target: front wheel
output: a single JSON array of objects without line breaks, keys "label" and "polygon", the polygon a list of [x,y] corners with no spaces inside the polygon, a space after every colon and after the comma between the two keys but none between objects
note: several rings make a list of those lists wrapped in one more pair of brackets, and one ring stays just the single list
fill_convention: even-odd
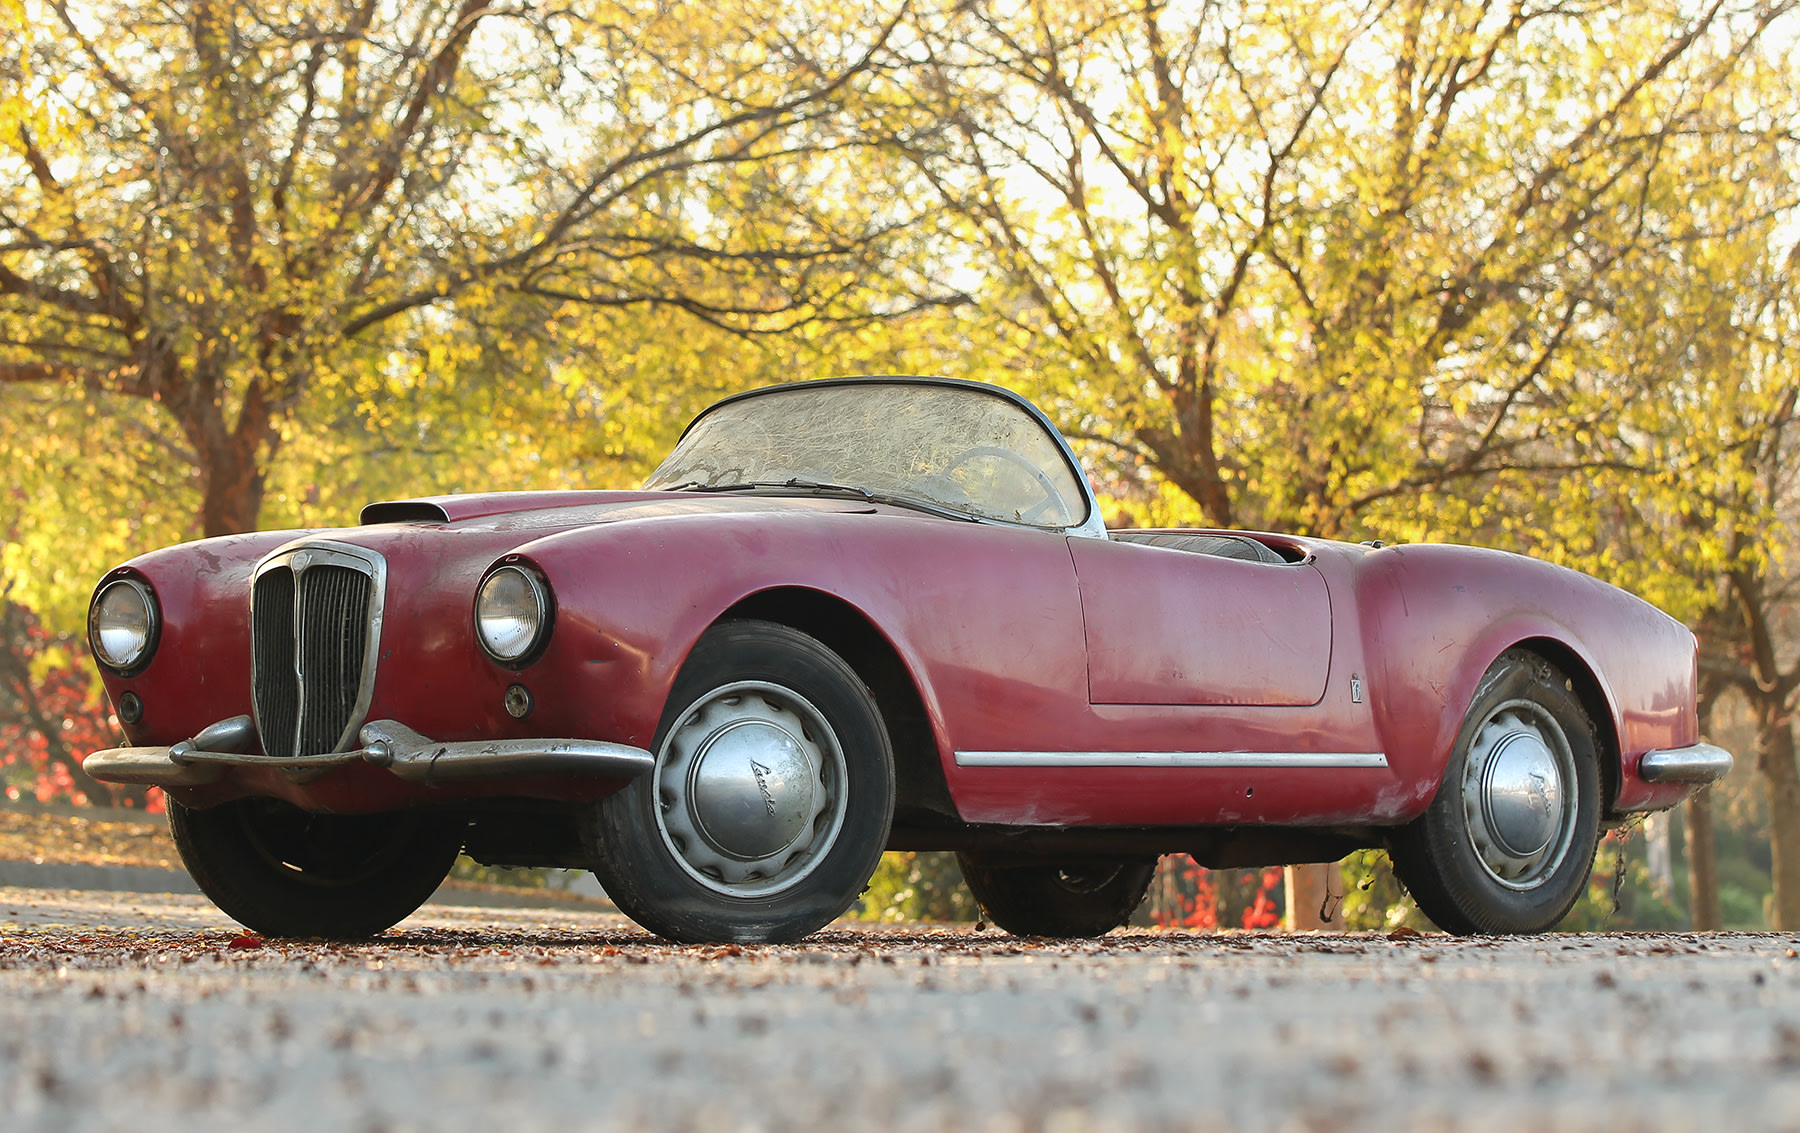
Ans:
[{"label": "front wheel", "polygon": [[966,883],[982,908],[996,924],[1015,936],[1098,937],[1125,923],[1146,894],[1155,869],[1156,861],[1101,859],[1042,865],[995,865],[976,854],[958,853],[958,860]]},{"label": "front wheel", "polygon": [[357,815],[314,814],[273,798],[244,798],[198,811],[168,799],[168,823],[180,857],[202,892],[229,916],[257,932],[276,937],[364,938],[382,932],[418,909],[446,877],[461,848],[466,825],[463,820],[423,810]]},{"label": "front wheel", "polygon": [[813,932],[847,910],[867,884],[886,844],[894,801],[894,770],[888,734],[872,697],[853,669],[820,642],[794,629],[764,620],[724,622],[701,636],[675,684],[659,729],[654,769],[589,810],[583,829],[597,876],[614,902],[643,927],[678,942],[786,942]]},{"label": "front wheel", "polygon": [[1599,832],[1600,786],[1595,728],[1563,672],[1535,654],[1516,649],[1503,654],[1484,675],[1460,730],[1436,798],[1425,814],[1395,834],[1391,849],[1396,870],[1424,913],[1440,927],[1456,934],[1515,934],[1543,932],[1558,923],[1574,905],[1589,877]]}]

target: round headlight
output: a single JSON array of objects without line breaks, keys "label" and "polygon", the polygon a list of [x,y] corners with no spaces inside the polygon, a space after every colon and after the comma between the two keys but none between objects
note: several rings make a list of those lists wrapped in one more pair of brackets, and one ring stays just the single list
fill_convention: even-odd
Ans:
[{"label": "round headlight", "polygon": [[108,668],[123,675],[139,669],[148,662],[155,645],[158,631],[158,615],[155,600],[148,586],[135,579],[120,577],[102,587],[91,606],[89,622],[89,641],[94,654]]},{"label": "round headlight", "polygon": [[517,663],[531,656],[548,636],[550,608],[548,589],[537,575],[519,566],[507,565],[494,570],[481,584],[475,607],[476,629],[482,646],[495,660],[508,664]]}]

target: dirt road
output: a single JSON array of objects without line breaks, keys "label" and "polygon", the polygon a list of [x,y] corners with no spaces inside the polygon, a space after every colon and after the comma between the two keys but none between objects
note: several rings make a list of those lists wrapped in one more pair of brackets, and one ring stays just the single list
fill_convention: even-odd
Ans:
[{"label": "dirt road", "polygon": [[1461,941],[1442,937],[1284,937],[1135,931],[1077,945],[1016,940],[994,931],[838,927],[798,947],[740,948],[667,946],[602,913],[428,908],[379,942],[353,946],[248,939],[199,898],[0,890],[0,1110],[6,1130],[644,1130],[1210,1130],[1800,1130],[1800,936],[1600,936]]}]

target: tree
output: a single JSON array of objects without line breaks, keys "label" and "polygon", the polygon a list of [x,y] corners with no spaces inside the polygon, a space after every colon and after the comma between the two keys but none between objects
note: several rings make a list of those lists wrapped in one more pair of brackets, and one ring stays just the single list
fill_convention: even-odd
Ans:
[{"label": "tree", "polygon": [[[1721,525],[1730,555],[1718,581],[1717,602],[1701,623],[1702,680],[1709,709],[1727,689],[1743,697],[1755,725],[1754,761],[1768,794],[1774,904],[1771,928],[1787,931],[1800,929],[1800,771],[1794,732],[1794,712],[1800,700],[1800,657],[1794,649],[1800,583],[1785,566],[1793,547],[1797,463],[1795,405],[1800,393],[1800,361],[1789,346],[1800,326],[1791,292],[1754,327],[1752,364],[1771,369],[1780,384],[1775,411],[1755,428],[1741,451],[1746,468],[1754,474]],[[1711,839],[1711,816],[1706,799],[1689,805],[1690,828],[1698,837]],[[1689,853],[1703,870],[1711,864],[1710,845]],[[1800,246],[1796,246],[1783,274],[1800,265]],[[1695,893],[1696,925],[1702,920],[1701,894]],[[1706,917],[1717,923],[1715,891]]]},{"label": "tree", "polygon": [[201,534],[249,530],[259,522],[269,469],[303,406],[384,360],[383,336],[510,295],[587,308],[677,307],[714,324],[789,325],[834,305],[883,232],[814,222],[805,187],[842,174],[831,117],[891,30],[880,21],[747,3],[699,22],[679,10],[597,2],[572,10],[441,0],[394,8],[353,0],[300,0],[270,8],[184,0],[157,9],[113,0],[5,0],[0,69],[0,199],[0,384],[77,388],[150,435],[189,468]]},{"label": "tree", "polygon": [[[1739,383],[1756,339],[1771,341],[1749,279],[1768,280],[1775,230],[1794,217],[1791,3],[1567,6],[1443,1],[1174,5],[1120,0],[1070,6],[961,4],[922,37],[932,75],[914,118],[900,99],[886,129],[961,223],[947,235],[1002,281],[975,296],[1049,362],[1042,388],[1085,417],[1091,439],[1117,454],[1126,490],[1135,466],[1194,501],[1185,516],[1158,497],[1151,509],[1207,522],[1332,535],[1470,539],[1538,553],[1613,578],[1694,623],[1713,608],[1709,637],[1740,651],[1729,682],[1760,690],[1764,775],[1793,780],[1790,688],[1768,654],[1760,580],[1772,557],[1769,490],[1753,490],[1792,413],[1779,377]],[[1771,778],[1777,843],[1800,845],[1800,800]],[[1785,887],[1800,902],[1800,857]]]},{"label": "tree", "polygon": [[1206,522],[1343,536],[1376,521],[1426,533],[1414,499],[1517,469],[1553,472],[1608,467],[1616,458],[1593,442],[1619,406],[1618,390],[1584,381],[1602,296],[1641,260],[1666,250],[1644,191],[1690,135],[1738,129],[1737,117],[1719,114],[1770,25],[1792,10],[1788,0],[1696,8],[1617,2],[1586,6],[1453,0],[1166,4],[1151,0],[1101,0],[1077,5],[961,3],[924,24],[917,38],[928,78],[912,98],[894,95],[883,128],[957,219],[949,238],[993,275],[975,297],[1047,359],[1045,388],[1125,463],[1144,466],[1189,495]]},{"label": "tree", "polygon": [[[1608,320],[1589,328],[1594,387],[1616,391],[1611,436],[1591,442],[1607,453],[1605,468],[1585,477],[1496,477],[1485,496],[1464,501],[1479,512],[1522,519],[1510,534],[1563,560],[1606,576],[1651,599],[1695,628],[1701,642],[1699,714],[1704,731],[1724,696],[1741,694],[1755,723],[1755,766],[1768,791],[1778,927],[1800,926],[1800,784],[1791,719],[1800,685],[1800,660],[1792,656],[1794,583],[1789,565],[1796,527],[1795,409],[1800,393],[1795,277],[1800,251],[1790,228],[1800,209],[1795,147],[1800,109],[1784,94],[1794,61],[1774,56],[1744,60],[1737,95],[1706,108],[1716,122],[1735,121],[1735,129],[1702,129],[1670,142],[1665,176],[1646,181],[1640,193],[1650,249],[1595,295]],[[1701,794],[1686,806],[1695,926],[1719,925],[1709,798]]]},{"label": "tree", "polygon": [[87,752],[119,743],[119,729],[89,679],[90,664],[80,643],[48,632],[38,618],[6,596],[0,595],[0,685],[0,773],[9,789],[23,786],[43,801],[58,797],[143,805],[144,790],[99,784],[84,772],[80,760]]}]

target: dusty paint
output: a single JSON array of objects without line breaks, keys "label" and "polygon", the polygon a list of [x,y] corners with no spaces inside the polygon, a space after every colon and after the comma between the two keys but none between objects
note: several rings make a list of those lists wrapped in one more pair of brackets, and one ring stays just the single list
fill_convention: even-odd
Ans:
[{"label": "dusty paint", "polygon": [[[1529,638],[1546,639],[1594,676],[1606,706],[1598,723],[1618,740],[1623,805],[1676,802],[1686,787],[1645,785],[1635,773],[1642,751],[1694,742],[1692,638],[1681,626],[1629,595],[1576,573],[1501,552],[1434,546],[1383,548],[1258,535],[1305,563],[1254,564],[1008,527],[941,520],[903,509],[830,499],[699,497],[643,492],[493,495],[436,499],[451,522],[392,523],[329,532],[330,538],[380,551],[390,568],[379,668],[368,719],[396,719],[440,742],[568,736],[650,747],[674,678],[697,637],[733,604],[771,587],[806,587],[848,603],[889,640],[918,687],[954,802],[966,820],[1007,824],[1202,825],[1228,822],[1325,825],[1403,823],[1429,804],[1477,680],[1500,652]],[[303,533],[273,531],[155,551],[126,566],[155,587],[167,620],[156,658],[137,678],[106,678],[110,695],[135,690],[148,707],[130,742],[169,745],[221,718],[249,711],[247,581],[254,562]],[[423,799],[499,793],[547,798],[596,797],[615,786],[549,778],[427,787],[357,764],[300,783],[269,769],[235,769],[185,797],[195,805],[239,793],[271,793],[305,806],[342,811],[384,809]],[[534,663],[516,670],[490,662],[475,643],[471,608],[479,578],[506,555],[535,565],[551,583],[559,612],[549,646]],[[960,766],[954,751],[1382,753],[1388,767],[1217,768]],[[1160,609],[1146,669],[1129,671],[1134,623],[1103,621],[1139,596],[1143,578],[1167,575],[1217,587],[1186,605]],[[1161,667],[1226,674],[1249,683],[1229,694],[1191,688],[1164,697],[1147,688]],[[1133,689],[1137,703],[1093,703],[1091,641],[1107,643],[1101,676]],[[530,691],[535,709],[522,721],[505,711],[505,690],[516,681]],[[1206,645],[1227,639],[1224,657],[1250,658],[1242,675],[1219,669]],[[1250,612],[1230,608],[1248,578],[1268,581]]]}]

